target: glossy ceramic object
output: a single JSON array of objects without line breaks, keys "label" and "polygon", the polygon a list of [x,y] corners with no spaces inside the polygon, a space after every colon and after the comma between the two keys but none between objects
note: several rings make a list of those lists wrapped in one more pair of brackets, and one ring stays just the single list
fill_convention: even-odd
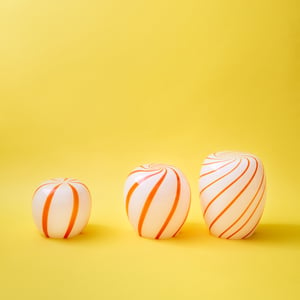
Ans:
[{"label": "glossy ceramic object", "polygon": [[180,170],[172,166],[161,164],[142,165],[134,170],[129,174],[125,184],[124,195],[126,211],[130,222],[139,235],[143,237],[155,239],[165,239],[173,237],[179,232],[187,217],[190,205],[190,187],[185,177]]},{"label": "glossy ceramic object", "polygon": [[262,216],[265,203],[265,192],[266,180],[262,162],[254,155],[247,153],[225,151],[227,152],[218,152],[210,155],[203,161],[199,179],[199,186],[201,203],[204,219],[211,233],[219,238],[232,239],[242,239],[250,237],[254,232]]},{"label": "glossy ceramic object", "polygon": [[41,233],[47,237],[56,238],[69,238],[78,235],[84,228],[87,224],[89,219],[91,208],[91,200],[88,188],[78,180],[65,178],[57,178],[45,182],[40,185],[35,192],[33,197],[32,208],[33,217],[36,225]]}]

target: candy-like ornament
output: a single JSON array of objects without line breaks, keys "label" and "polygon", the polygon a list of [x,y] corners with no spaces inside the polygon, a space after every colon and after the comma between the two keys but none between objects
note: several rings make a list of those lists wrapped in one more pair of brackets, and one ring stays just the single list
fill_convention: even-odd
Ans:
[{"label": "candy-like ornament", "polygon": [[263,165],[259,158],[252,154],[248,153],[224,151],[215,153],[208,155],[204,161],[200,172],[199,183],[200,196],[202,209],[205,222],[208,227],[211,234],[217,237],[227,239],[245,239],[251,236],[255,231],[262,216],[265,203],[266,189],[266,180]]},{"label": "candy-like ornament", "polygon": [[153,239],[167,239],[176,236],[187,218],[190,206],[190,188],[188,182],[182,172],[178,169],[172,166],[163,164],[148,164],[135,168],[129,175],[125,183],[124,196],[126,211],[129,221],[140,236]]},{"label": "candy-like ornament", "polygon": [[87,224],[89,219],[91,208],[91,198],[88,188],[81,182],[75,179],[69,178],[56,178],[44,182],[38,187],[34,193],[32,204],[33,219],[37,227],[42,234],[49,238],[70,238],[81,233],[84,228]]}]

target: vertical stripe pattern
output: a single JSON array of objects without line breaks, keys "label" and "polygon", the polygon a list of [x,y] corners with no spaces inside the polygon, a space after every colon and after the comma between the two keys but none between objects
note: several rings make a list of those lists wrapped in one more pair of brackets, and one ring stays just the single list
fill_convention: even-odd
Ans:
[{"label": "vertical stripe pattern", "polygon": [[86,225],[90,216],[91,204],[90,194],[86,186],[82,183],[75,179],[67,178],[59,178],[55,179],[52,179],[40,185],[33,194],[32,211],[34,220],[39,230],[48,238],[67,238],[72,237],[80,233]]},{"label": "vertical stripe pattern", "polygon": [[143,165],[133,170],[129,175],[125,183],[124,194],[124,199],[126,211],[130,222],[140,236],[155,239],[164,239],[174,237],[182,226],[188,214],[190,203],[190,190],[188,182],[179,169],[168,165],[155,165]]},{"label": "vertical stripe pattern", "polygon": [[72,212],[68,227],[66,232],[64,236],[64,238],[68,238],[74,226],[77,216],[79,208],[79,196],[78,192],[75,187],[71,184],[68,184],[72,191],[73,197],[73,205]]},{"label": "vertical stripe pattern", "polygon": [[43,209],[42,220],[42,225],[43,231],[46,237],[49,237],[48,230],[48,216],[51,203],[54,195],[57,189],[59,188],[60,184],[58,184],[51,190],[46,199],[45,204]]},{"label": "vertical stripe pattern", "polygon": [[199,188],[201,205],[205,222],[212,234],[220,238],[231,239],[241,239],[249,237],[254,233],[263,212],[265,200],[265,187],[266,183],[263,165],[257,157],[249,153],[235,152],[219,152],[209,155],[204,161],[200,172],[199,183]]}]

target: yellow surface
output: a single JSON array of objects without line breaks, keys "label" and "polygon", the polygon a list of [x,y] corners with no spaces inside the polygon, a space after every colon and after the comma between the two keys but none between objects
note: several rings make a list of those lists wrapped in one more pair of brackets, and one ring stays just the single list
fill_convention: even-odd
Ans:
[{"label": "yellow surface", "polygon": [[[300,5],[298,0],[208,1],[168,1],[164,0],[60,1],[9,0],[0,2],[0,117],[1,157],[0,222],[1,228],[0,251],[0,299],[11,299],[300,299],[300,212],[299,190],[300,48]],[[253,152],[264,161],[268,182],[268,195],[265,213],[257,233],[252,239],[244,241],[226,241],[209,236],[202,220],[197,189],[197,178],[202,160],[211,152],[230,149]],[[188,176],[192,191],[192,204],[189,217],[179,236],[169,241],[155,241],[138,238],[127,221],[122,199],[123,185],[128,172],[137,165],[149,162],[163,162],[176,165]],[[31,215],[31,197],[38,183],[52,177],[77,177],[88,185],[93,197],[93,209],[89,225],[82,235],[70,240],[53,240],[42,238],[36,230]]]}]

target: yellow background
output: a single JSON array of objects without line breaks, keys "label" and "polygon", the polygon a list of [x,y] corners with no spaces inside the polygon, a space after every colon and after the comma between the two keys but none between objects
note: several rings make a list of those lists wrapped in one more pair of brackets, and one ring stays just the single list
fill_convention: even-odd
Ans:
[{"label": "yellow background", "polygon": [[[53,1],[3,0],[0,4],[0,180],[0,222],[1,228],[0,251],[0,299],[300,299],[300,204],[299,200],[300,58],[300,5],[298,0],[208,1],[125,0],[97,1],[57,0]],[[263,160],[267,174],[268,194],[265,213],[256,235],[245,241],[228,241],[210,237],[203,223],[198,197],[197,179],[202,160],[211,152],[230,149],[253,152]],[[162,162],[178,166],[189,179],[192,191],[192,204],[189,217],[179,236],[169,241],[155,241],[139,238],[128,224],[123,204],[123,185],[129,171],[141,163]],[[31,196],[39,183],[52,177],[77,177],[89,186],[94,201],[90,223],[82,235],[70,240],[54,240],[42,238],[33,224],[31,213]]]}]

